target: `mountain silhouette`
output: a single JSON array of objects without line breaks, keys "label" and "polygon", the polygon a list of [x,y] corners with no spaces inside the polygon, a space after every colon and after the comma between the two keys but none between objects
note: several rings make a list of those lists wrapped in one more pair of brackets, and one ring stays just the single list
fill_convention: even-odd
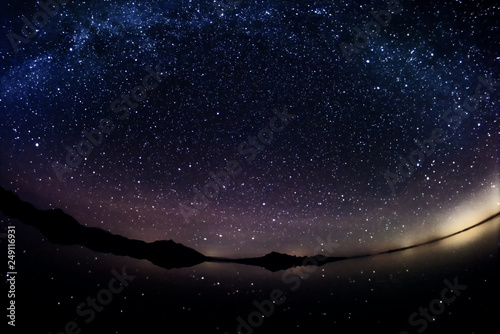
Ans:
[{"label": "mountain silhouette", "polygon": [[17,219],[25,224],[35,226],[52,244],[69,245],[79,245],[84,246],[94,251],[119,255],[124,255],[139,259],[146,259],[157,265],[168,269],[192,266],[206,261],[208,258],[202,254],[188,247],[170,240],[157,241],[150,243],[113,234],[99,228],[82,226],[78,221],[60,209],[44,210],[36,209],[32,204],[22,201],[17,195],[0,187],[0,209],[6,216]]},{"label": "mountain silhouette", "polygon": [[401,251],[442,240],[466,231],[485,223],[500,215],[498,213],[474,225],[449,235],[411,246],[383,251],[376,254],[367,254],[348,257],[327,257],[320,255],[309,257],[303,256],[299,257],[281,253],[273,252],[261,257],[237,259],[209,257],[202,254],[193,249],[171,240],[162,240],[149,243],[114,234],[99,228],[83,226],[73,217],[60,209],[40,210],[29,203],[21,200],[16,194],[0,186],[0,210],[7,216],[37,228],[52,244],[69,245],[80,245],[97,252],[110,253],[122,256],[128,256],[139,259],[146,259],[154,264],[167,269],[189,267],[205,262],[216,262],[235,263],[262,267],[270,271],[278,271],[300,266],[311,265],[320,266],[328,263],[347,259],[364,257]]},{"label": "mountain silhouette", "polygon": [[320,266],[328,263],[347,259],[347,257],[327,257],[319,255],[310,257],[306,256],[294,256],[276,252],[272,252],[260,257],[238,259],[218,258],[212,258],[211,261],[218,262],[227,262],[258,266],[274,272],[300,266],[309,265],[313,265]]}]

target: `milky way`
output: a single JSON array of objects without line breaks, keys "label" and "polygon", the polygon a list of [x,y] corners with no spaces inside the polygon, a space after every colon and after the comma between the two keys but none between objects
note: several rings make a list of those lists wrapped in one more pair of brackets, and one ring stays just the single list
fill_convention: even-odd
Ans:
[{"label": "milky way", "polygon": [[[62,208],[87,226],[97,226],[124,236],[145,240],[172,239],[213,256],[261,255],[272,250],[302,255],[312,253],[321,238],[339,243],[338,253],[352,254],[404,246],[452,233],[473,224],[500,210],[498,93],[499,89],[499,7],[484,1],[467,2],[451,1],[425,3],[418,1],[385,2],[349,1],[151,1],[145,2],[119,1],[74,1],[46,8],[47,14],[38,16],[38,31],[31,30],[33,16],[42,9],[34,0],[2,4],[0,122],[0,183],[41,208]],[[9,32],[24,39],[9,42]],[[30,37],[21,37],[24,24]]]}]

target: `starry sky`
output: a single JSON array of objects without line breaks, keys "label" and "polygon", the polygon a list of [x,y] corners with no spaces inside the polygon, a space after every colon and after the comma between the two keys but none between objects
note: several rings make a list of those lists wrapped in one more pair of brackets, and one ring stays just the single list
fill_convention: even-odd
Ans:
[{"label": "starry sky", "polygon": [[[211,256],[258,256],[273,250],[298,255],[311,254],[317,245],[329,240],[338,244],[337,255],[350,255],[401,247],[443,236],[474,224],[500,210],[499,120],[500,62],[499,46],[500,8],[487,1],[402,1],[379,32],[371,30],[368,43],[355,33],[373,19],[371,11],[388,11],[387,1],[162,1],[97,1],[74,1],[47,9],[50,14],[35,15],[42,8],[33,1],[18,1],[1,4],[0,47],[0,184],[41,208],[62,208],[86,226],[96,226],[127,237],[148,241],[171,239]],[[411,156],[415,164],[408,168],[408,157],[437,132],[441,139]],[[30,22],[30,38],[22,37],[23,17]],[[476,108],[470,112],[463,108],[469,97],[476,97]],[[37,32],[31,30],[34,15],[39,19]],[[345,45],[353,47],[347,61]]]}]

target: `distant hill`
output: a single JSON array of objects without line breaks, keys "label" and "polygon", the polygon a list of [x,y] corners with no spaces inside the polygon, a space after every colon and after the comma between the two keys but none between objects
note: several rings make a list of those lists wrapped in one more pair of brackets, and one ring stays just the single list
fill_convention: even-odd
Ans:
[{"label": "distant hill", "polygon": [[317,256],[310,257],[302,256],[293,256],[276,252],[272,252],[260,257],[237,259],[218,259],[219,262],[230,262],[263,267],[268,270],[273,272],[283,270],[289,269],[289,268],[307,265],[320,265],[345,259],[347,257],[322,257],[321,260],[317,260]]},{"label": "distant hill", "polygon": [[0,209],[6,216],[17,219],[26,224],[36,227],[51,243],[65,245],[79,245],[84,246],[94,251],[119,255],[124,255],[140,259],[146,259],[159,266],[170,269],[191,266],[204,262],[209,258],[190,248],[171,240],[157,241],[150,243],[138,240],[131,239],[105,231],[99,228],[81,226],[72,216],[59,209],[49,210],[38,210],[32,204],[22,201],[17,195],[0,187]]}]

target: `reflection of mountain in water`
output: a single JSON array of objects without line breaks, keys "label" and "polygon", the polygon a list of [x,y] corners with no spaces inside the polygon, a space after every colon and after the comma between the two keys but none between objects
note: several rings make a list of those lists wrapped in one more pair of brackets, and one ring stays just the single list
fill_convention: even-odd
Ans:
[{"label": "reflection of mountain in water", "polygon": [[331,262],[347,259],[347,257],[327,257],[319,255],[311,257],[302,256],[302,257],[295,256],[274,252],[273,252],[261,257],[238,259],[211,259],[212,261],[236,263],[250,265],[259,266],[273,272],[288,269],[293,267],[309,265],[322,265]]},{"label": "reflection of mountain in water", "polygon": [[[82,226],[71,216],[59,209],[49,210],[38,210],[32,204],[22,201],[17,195],[0,187],[0,210],[7,216],[17,219],[26,224],[34,226],[52,243],[66,245],[82,245],[94,251],[119,255],[124,255],[139,259],[146,259],[157,265],[168,269],[187,267],[209,261],[216,262],[227,262],[259,266],[271,271],[277,271],[304,265],[320,265],[345,259],[347,257],[326,257],[318,255],[311,257],[299,257],[273,252],[261,257],[240,259],[214,258],[206,256],[188,247],[170,240],[155,241],[151,243],[127,238],[119,235],[115,235],[99,228]],[[424,243],[427,244],[452,236],[477,226],[499,215],[500,213],[475,225],[454,234]],[[419,246],[418,245],[378,253],[389,253]],[[355,256],[362,257],[371,255]]]}]

